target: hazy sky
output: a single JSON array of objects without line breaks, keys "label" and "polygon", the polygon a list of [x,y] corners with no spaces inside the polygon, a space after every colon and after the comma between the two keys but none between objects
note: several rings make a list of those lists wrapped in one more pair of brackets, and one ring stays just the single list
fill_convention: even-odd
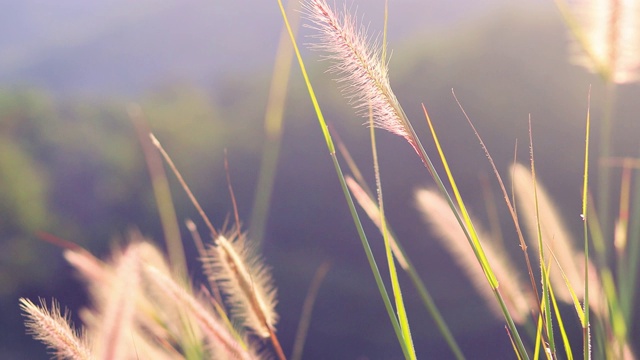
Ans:
[{"label": "hazy sky", "polygon": [[[64,93],[94,92],[103,93],[133,92],[143,90],[166,81],[183,80],[208,83],[217,76],[259,67],[268,67],[273,59],[282,21],[276,1],[166,0],[143,0],[132,2],[124,0],[103,0],[99,1],[65,0],[51,2],[36,0],[5,0],[0,15],[0,84],[29,84]],[[389,2],[389,37],[392,45],[416,34],[459,25],[513,3],[505,0],[463,1],[423,0],[394,0]],[[337,6],[347,5],[351,10],[356,9],[359,19],[375,33],[382,27],[383,1],[350,0],[346,2],[336,1]],[[554,6],[551,2],[539,0],[526,0],[515,5]]]}]

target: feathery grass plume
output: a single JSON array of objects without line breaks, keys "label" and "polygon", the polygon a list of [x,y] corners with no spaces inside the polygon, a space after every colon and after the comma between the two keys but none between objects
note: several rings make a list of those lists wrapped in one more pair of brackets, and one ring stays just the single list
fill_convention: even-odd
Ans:
[{"label": "feathery grass plume", "polygon": [[350,101],[362,116],[368,116],[371,107],[375,126],[403,137],[420,153],[405,115],[390,86],[387,66],[382,57],[381,47],[368,39],[365,29],[357,24],[354,18],[346,10],[340,15],[336,14],[327,4],[325,0],[310,0],[303,5],[308,18],[314,25],[305,25],[319,32],[315,37],[319,39],[319,44],[312,44],[311,48],[322,50],[330,54],[325,57],[333,62],[330,69],[341,77],[337,81],[341,84]]},{"label": "feathery grass plume", "polygon": [[[466,272],[470,279],[472,284],[483,297],[488,305],[498,318],[503,318],[504,314],[495,300],[494,294],[486,283],[485,275],[469,245],[468,241],[444,198],[435,190],[422,189],[416,192],[417,206],[445,248],[451,253],[455,260]],[[533,295],[529,289],[518,277],[514,267],[505,255],[495,247],[493,243],[485,241],[481,244],[499,282],[501,291],[507,307],[514,321],[518,323],[524,323],[535,303]],[[487,239],[479,225],[474,225],[480,239]],[[477,220],[472,223],[478,224]]]},{"label": "feathery grass plume", "polygon": [[[557,268],[555,261],[549,275],[556,297],[564,302],[572,303],[571,295],[562,276],[563,272],[579,299],[584,296],[584,287],[583,264],[579,260],[578,253],[574,246],[571,235],[566,229],[559,214],[547,193],[540,184],[536,182],[539,222],[543,243],[548,245],[560,264],[562,272]],[[538,239],[537,228],[537,221],[534,193],[534,184],[530,169],[520,164],[514,164],[510,171],[513,178],[513,187],[517,201],[517,206],[522,210],[518,213],[523,216],[531,239]],[[537,241],[532,241],[535,248],[539,251]]]},{"label": "feathery grass plume", "polygon": [[572,28],[576,41],[573,60],[577,63],[586,67],[593,72],[599,73],[614,83],[628,83],[640,80],[640,2],[632,0],[568,0],[575,22]]},{"label": "feathery grass plume", "polygon": [[[83,309],[80,313],[86,328],[80,340],[68,323],[66,316],[61,316],[58,307],[54,303],[52,312],[37,307],[27,300],[21,298],[21,306],[27,317],[26,324],[36,339],[41,340],[54,349],[61,358],[78,359],[156,359],[160,360],[202,358],[229,359],[260,359],[258,352],[247,344],[242,335],[238,333],[227,319],[214,308],[215,302],[210,297],[205,300],[198,299],[182,277],[171,270],[166,259],[156,247],[145,241],[139,233],[135,232],[130,235],[130,243],[116,254],[111,261],[102,262],[80,248],[68,250],[65,255],[87,283],[93,306]],[[91,347],[85,344],[90,340]],[[89,351],[95,355],[90,357]]]},{"label": "feathery grass plume", "polygon": [[179,344],[180,335],[183,331],[178,305],[161,297],[155,297],[149,291],[149,286],[145,285],[140,273],[140,266],[151,263],[163,268],[166,273],[170,271],[165,259],[155,247],[144,240],[139,233],[133,231],[130,235],[131,242],[108,263],[103,263],[89,255],[79,252],[67,251],[66,256],[87,280],[93,306],[82,310],[80,314],[93,341],[96,354],[101,354],[100,358],[114,358],[138,356],[161,359],[177,353],[173,347]]},{"label": "feathery grass plume", "polygon": [[172,299],[178,304],[192,315],[198,323],[209,341],[211,346],[216,352],[225,354],[224,358],[235,359],[257,359],[258,357],[250,350],[245,349],[236,339],[226,326],[214,315],[214,311],[208,308],[201,302],[191,295],[189,291],[176,283],[175,281],[153,266],[145,266],[144,271],[149,280],[155,283],[158,287],[164,291],[165,295]]},{"label": "feathery grass plume", "polygon": [[[147,338],[168,339],[177,338],[180,331],[180,319],[179,310],[175,303],[150,293],[149,286],[143,282],[139,284],[141,289],[134,298],[133,295],[127,300],[135,304],[135,320],[137,327],[141,328],[140,332],[144,333]],[[116,269],[121,257],[116,257],[112,263],[104,263],[83,249],[69,249],[64,252],[65,259],[76,269],[81,277],[87,284],[91,298],[96,305],[104,303],[105,299],[112,290],[112,286],[117,280]],[[129,236],[132,242],[128,247],[135,247],[138,254],[140,263],[149,264],[161,268],[164,273],[169,274],[170,272],[168,264],[158,249],[147,241],[137,232],[132,232]],[[80,311],[81,317],[86,324],[91,324],[95,327],[101,327],[100,305]],[[137,343],[139,353],[141,352]]]},{"label": "feathery grass plume", "polygon": [[[166,339],[173,344],[182,342],[189,337],[198,339],[202,336],[190,325],[197,323],[183,309],[162,292],[157,291],[157,287],[150,283],[143,275],[140,283],[141,291],[136,302],[136,324],[147,337]],[[167,260],[159,249],[148,241],[141,241],[129,246],[136,246],[138,251],[142,266],[152,266],[167,276],[171,277],[177,275],[170,267]]]},{"label": "feathery grass plume", "polygon": [[62,359],[85,360],[93,359],[84,334],[80,335],[71,327],[67,312],[61,314],[57,302],[52,302],[51,309],[48,310],[44,301],[40,300],[41,305],[40,308],[28,299],[20,298],[20,307],[24,313],[23,315],[28,319],[25,322],[28,332],[32,334],[34,338],[41,341],[54,351],[55,356]]},{"label": "feathery grass plume", "polygon": [[261,337],[266,338],[270,337],[278,320],[275,310],[276,300],[276,290],[272,283],[272,279],[268,270],[258,258],[252,254],[245,241],[245,235],[241,233],[240,237],[226,237],[221,235],[216,238],[215,243],[207,249],[207,256],[202,259],[206,275],[213,281],[218,283],[222,291],[227,297],[230,305],[232,317],[242,320],[243,325]]},{"label": "feathery grass plume", "polygon": [[101,299],[96,299],[97,322],[89,325],[88,331],[93,337],[97,359],[121,359],[133,355],[132,351],[135,347],[130,342],[134,326],[135,306],[139,290],[141,263],[137,246],[130,245],[123,252],[117,262],[114,275],[110,280]]}]

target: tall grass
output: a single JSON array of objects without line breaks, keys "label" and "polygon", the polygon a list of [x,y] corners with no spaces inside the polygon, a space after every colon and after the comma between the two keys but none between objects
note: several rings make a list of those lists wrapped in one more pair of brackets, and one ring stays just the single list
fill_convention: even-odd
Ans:
[{"label": "tall grass", "polygon": [[[581,183],[582,203],[573,204],[581,210],[583,232],[580,237],[570,232],[537,172],[530,121],[530,162],[528,168],[515,161],[510,168],[512,190],[510,195],[485,145],[466,112],[462,109],[493,169],[523,251],[522,267],[503,245],[482,229],[463,199],[435,127],[425,105],[423,111],[436,152],[428,154],[392,89],[385,41],[387,9],[382,44],[373,40],[346,7],[339,12],[322,0],[305,0],[302,11],[315,35],[311,47],[324,53],[344,92],[359,114],[370,119],[375,191],[370,190],[342,142],[337,143],[354,177],[343,172],[332,134],[324,118],[285,8],[278,0],[282,16],[339,181],[402,355],[407,360],[430,356],[417,353],[414,344],[422,340],[412,335],[403,289],[399,280],[401,271],[407,273],[455,358],[462,359],[466,357],[385,215],[382,186],[382,171],[378,162],[375,129],[381,129],[403,137],[416,152],[436,187],[416,190],[416,205],[430,228],[499,320],[504,322],[507,333],[502,341],[511,342],[514,359],[545,358],[634,359],[631,340],[640,244],[640,180],[636,179],[636,190],[632,190],[632,169],[640,168],[637,160],[612,158],[613,87],[640,79],[640,3],[631,1],[600,0],[557,3],[575,39],[573,58],[601,75],[610,90],[601,126],[595,202],[590,188],[591,120],[590,104],[586,112],[584,163],[576,160],[576,167],[582,167],[585,180]],[[199,359],[203,358],[250,359],[285,357],[277,336],[276,290],[268,268],[250,246],[248,237],[238,228],[226,232],[215,229],[157,139],[152,140],[176,175],[207,225],[214,241],[205,247],[193,225],[189,225],[202,257],[203,271],[210,283],[199,291],[185,276],[185,260],[179,243],[167,241],[171,263],[139,233],[132,233],[128,242],[107,261],[100,260],[83,250],[71,246],[64,255],[88,284],[93,306],[81,311],[84,327],[79,331],[73,328],[56,303],[38,306],[26,299],[19,300],[29,332],[52,349],[57,357],[73,359]],[[284,93],[272,90],[273,99],[267,113],[267,132],[273,137],[264,155],[254,232],[262,237],[280,139]],[[381,232],[385,247],[386,267],[379,267],[359,216],[356,201]],[[617,212],[612,212],[611,166],[623,167]],[[160,208],[170,198],[156,160],[150,170],[162,184],[155,183]],[[281,50],[282,57],[273,78],[288,81],[290,50]],[[571,344],[569,334],[582,331],[581,355],[575,354],[579,344]],[[569,328],[568,316],[580,319],[580,329]],[[302,346],[298,343],[293,358],[301,358]],[[298,338],[303,340],[308,323],[306,319]],[[166,221],[175,222],[174,215],[165,209]],[[535,250],[537,262],[529,258],[528,247]],[[321,279],[326,273],[326,265],[317,277]],[[132,117],[140,118],[140,111],[132,111]],[[437,157],[441,164],[435,165],[430,156]],[[164,228],[175,233],[175,224]],[[317,284],[312,287],[312,294],[319,292]]]}]

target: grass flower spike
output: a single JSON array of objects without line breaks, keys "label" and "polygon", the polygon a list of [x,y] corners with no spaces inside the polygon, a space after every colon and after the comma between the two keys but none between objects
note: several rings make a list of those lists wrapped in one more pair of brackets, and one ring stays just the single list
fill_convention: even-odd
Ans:
[{"label": "grass flower spike", "polygon": [[118,250],[110,261],[103,262],[82,249],[68,249],[64,255],[87,283],[92,305],[79,311],[84,327],[80,336],[73,328],[66,314],[62,316],[55,302],[49,311],[44,304],[37,306],[27,299],[20,299],[20,305],[25,314],[28,331],[36,338],[52,348],[58,358],[65,359],[209,359],[243,359],[248,360],[264,358],[248,340],[245,333],[236,330],[206,290],[197,293],[179,273],[171,271],[165,256],[138,232],[131,232],[130,243]]},{"label": "grass flower spike", "polygon": [[251,352],[244,349],[241,346],[218,318],[214,316],[212,312],[185,289],[179,285],[172,279],[164,274],[156,268],[152,266],[147,266],[145,271],[151,281],[155,282],[159,287],[163,289],[169,297],[191,314],[204,332],[212,347],[218,355],[224,358],[231,358],[247,360],[257,358]]},{"label": "grass flower spike", "polygon": [[95,344],[101,359],[113,359],[122,358],[126,355],[131,355],[130,347],[128,346],[134,326],[134,318],[136,313],[135,300],[138,296],[140,281],[140,262],[138,246],[128,246],[118,260],[115,269],[114,276],[105,288],[104,297],[97,300],[94,306],[100,310],[97,318],[98,322],[91,327],[91,331],[98,340]]},{"label": "grass flower spike", "polygon": [[22,298],[20,300],[20,307],[24,312],[24,316],[28,318],[25,323],[28,329],[34,336],[34,338],[40,340],[53,350],[57,357],[61,359],[72,359],[76,360],[87,359],[92,359],[89,349],[86,343],[69,324],[67,313],[61,315],[59,307],[54,301],[49,311],[42,299],[40,308],[29,300]]},{"label": "grass flower spike", "polygon": [[578,42],[577,50],[574,59],[594,72],[602,74],[606,79],[615,83],[628,83],[640,80],[640,3],[632,0],[575,0],[570,2],[576,22],[572,29]]},{"label": "grass flower spike", "polygon": [[352,104],[364,116],[369,116],[369,106],[372,110],[375,126],[403,137],[418,151],[417,144],[410,131],[408,121],[390,86],[388,75],[388,69],[382,58],[382,52],[379,45],[370,45],[364,28],[358,26],[354,18],[346,11],[340,16],[333,11],[324,0],[312,0],[304,5],[309,19],[314,24],[307,26],[318,31],[317,37],[321,42],[310,47],[325,51],[330,54],[326,57],[332,61],[331,71],[337,73],[340,77],[337,81],[342,85]]},{"label": "grass flower spike", "polygon": [[208,247],[207,256],[203,260],[205,270],[211,281],[216,281],[227,296],[231,305],[231,312],[234,317],[242,320],[244,326],[264,338],[270,337],[278,318],[275,311],[276,297],[275,289],[272,284],[271,276],[261,262],[251,255],[242,238],[230,240],[221,235],[215,240],[215,246]]}]

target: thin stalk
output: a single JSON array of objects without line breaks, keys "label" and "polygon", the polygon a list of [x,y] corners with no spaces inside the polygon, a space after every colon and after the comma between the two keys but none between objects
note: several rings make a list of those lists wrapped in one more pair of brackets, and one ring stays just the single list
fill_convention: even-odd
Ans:
[{"label": "thin stalk", "polygon": [[539,206],[537,190],[537,185],[533,146],[533,140],[531,124],[531,119],[529,119],[529,130],[530,152],[531,172],[533,184],[537,232],[538,236],[539,256],[542,284],[542,300],[544,304],[544,320],[549,347],[551,352],[555,356],[556,352],[554,335],[553,330],[552,317],[549,290],[550,286],[551,286],[548,280],[548,272],[545,266],[546,260],[544,254],[544,248],[539,213]]},{"label": "thin stalk", "polygon": [[616,252],[617,261],[618,287],[621,310],[624,318],[627,318],[628,310],[626,301],[629,297],[629,292],[635,291],[635,287],[629,287],[628,279],[630,275],[627,271],[629,267],[629,257],[627,244],[628,240],[629,216],[631,193],[631,179],[632,171],[630,159],[624,159],[622,167],[620,198],[618,217],[616,222],[614,244]]},{"label": "thin stalk", "polygon": [[[589,248],[588,225],[587,223],[588,217],[587,211],[588,207],[588,174],[589,166],[590,132],[590,91],[589,91],[587,112],[586,121],[585,146],[584,174],[583,179],[582,210],[583,229],[584,239],[584,254],[585,258],[584,263],[585,282],[584,285],[584,320],[582,324],[583,332],[583,356],[585,360],[590,359],[591,355],[591,344],[589,320]],[[607,215],[607,213],[603,213],[603,217]]]},{"label": "thin stalk", "polygon": [[410,123],[407,121],[409,131],[411,135],[416,141],[416,145],[419,150],[419,154],[435,181],[442,194],[447,200],[447,201],[478,259],[478,260],[484,271],[490,286],[496,298],[505,317],[509,331],[518,351],[518,356],[524,359],[529,359],[529,357],[514,322],[498,289],[498,282],[490,267],[479,242],[477,236],[463,202],[459,193],[454,179],[451,173],[426,108],[423,103],[423,110],[442,161],[450,183],[464,217],[464,222],[431,161],[425,151]]},{"label": "thin stalk", "polygon": [[500,224],[500,218],[496,204],[495,197],[490,185],[488,177],[485,173],[483,173],[479,178],[481,184],[483,199],[485,205],[485,209],[489,223],[489,229],[493,240],[500,248],[504,248],[504,238]]},{"label": "thin stalk", "polygon": [[[371,105],[369,114],[371,142],[374,168],[378,198],[381,228],[384,241],[387,259],[398,319],[403,333],[403,337],[412,360],[416,360],[416,356],[407,315],[399,282],[393,256],[390,235],[387,227],[384,206],[380,172],[376,142],[374,120]],[[385,0],[384,13],[384,22],[383,38],[381,55],[381,61],[386,68],[387,48],[388,20],[388,0]]]},{"label": "thin stalk", "polygon": [[184,179],[180,173],[172,160],[162,146],[158,140],[153,134],[149,134],[149,135],[154,146],[156,146],[167,163],[174,173],[179,182],[187,194],[187,195],[194,206],[210,231],[213,237],[217,237],[218,233],[212,224],[192,192]]},{"label": "thin stalk", "polygon": [[[494,173],[500,186],[503,196],[509,210],[519,241],[520,247],[523,253],[530,282],[537,303],[541,304],[536,282],[534,277],[530,259],[527,251],[528,247],[526,243],[521,229],[516,210],[515,193],[512,182],[511,194],[513,195],[511,201],[504,185],[504,184],[491,155],[476,128],[457,97],[454,91],[452,89],[452,94],[469,125],[470,125],[491,165]],[[516,162],[517,146],[517,142],[516,141],[516,151],[514,151],[514,166]],[[541,313],[541,307],[538,308],[540,315]]]},{"label": "thin stalk", "polygon": [[620,285],[635,290],[630,290],[626,298],[621,298],[622,307],[627,324],[629,325],[634,316],[634,307],[630,305],[635,304],[636,292],[635,291],[638,273],[638,266],[640,254],[640,170],[635,171],[634,187],[633,194],[634,192],[631,220],[628,249],[628,267],[626,271],[628,272],[627,283]]},{"label": "thin stalk", "polygon": [[[543,322],[542,311],[544,311],[545,310],[541,308],[541,312],[538,314],[537,319],[536,333],[534,350],[533,359],[539,359],[541,344],[543,344],[543,340],[542,333]],[[544,306],[544,304],[541,305]]]},{"label": "thin stalk", "polygon": [[[612,81],[606,81],[606,92],[603,112],[603,116],[600,129],[600,147],[598,177],[598,202],[597,207],[603,233],[606,237],[611,237],[612,231],[612,221],[610,216],[611,200],[611,167],[605,164],[612,154],[612,145],[611,141],[612,134],[614,113],[616,84]],[[604,258],[607,259],[607,254],[604,254]]]},{"label": "thin stalk", "polygon": [[[389,234],[389,239],[392,243],[392,249],[401,267],[409,276],[424,304],[453,353],[457,360],[461,360],[465,358],[430,294],[422,281],[408,255],[402,246],[391,228],[387,225],[387,230]],[[382,231],[381,225],[379,219],[379,210],[374,201],[372,193],[366,186],[362,178],[352,182],[348,176],[347,181],[358,202],[374,223]],[[350,158],[349,153],[341,142],[337,142],[338,148],[346,158]],[[348,161],[351,171],[355,173],[360,173],[355,163]],[[364,192],[364,196],[359,196],[357,192]],[[377,213],[374,214],[370,212],[369,208]]]},{"label": "thin stalk", "polygon": [[138,140],[142,149],[149,174],[154,195],[161,222],[170,263],[173,271],[185,280],[188,274],[184,249],[181,237],[176,213],[172,198],[168,179],[162,163],[162,159],[154,149],[153,145],[150,141],[148,135],[150,133],[148,124],[143,112],[139,105],[133,104],[128,107],[128,114],[130,119],[134,126]]},{"label": "thin stalk", "polygon": [[610,313],[610,324],[618,344],[621,346],[626,343],[627,333],[627,329],[623,314],[619,304],[618,291],[616,288],[616,283],[613,274],[609,268],[605,268],[600,270],[600,276],[605,294],[606,295]]},{"label": "thin stalk", "polygon": [[[549,290],[555,315],[557,319],[560,332],[567,359],[568,360],[573,360],[573,355],[570,344],[564,325],[560,311],[557,302],[556,298],[553,292],[553,289],[550,285]],[[551,268],[549,266],[547,269]]]},{"label": "thin stalk", "polygon": [[379,164],[378,159],[375,132],[375,128],[373,125],[373,114],[370,112],[370,128],[372,152],[377,191],[381,230],[384,241],[391,283],[396,307],[397,315],[402,331],[405,344],[409,351],[409,354],[412,360],[416,360],[416,356],[405,306],[397,274],[394,258],[392,252],[390,236],[386,223],[386,218],[384,212],[384,205]]},{"label": "thin stalk", "polygon": [[[454,213],[459,224],[463,230],[469,242],[481,265],[489,283],[492,289],[497,289],[498,282],[490,267],[483,251],[463,202],[445,158],[426,109],[423,104],[423,109],[433,135],[435,143],[442,160],[456,199],[460,208],[460,213],[457,209],[456,206],[450,196],[430,159],[419,141],[416,141],[418,147],[422,158],[442,194],[446,199],[450,207]],[[417,135],[409,123],[412,136],[417,140]]]},{"label": "thin stalk", "polygon": [[406,346],[401,328],[395,314],[385,286],[371,250],[363,228],[347,186],[340,166],[334,152],[330,154],[340,181],[341,186],[349,207],[354,223],[355,224],[370,266],[380,293],[383,299],[386,309],[399,342],[400,342],[404,355],[406,359],[411,359],[410,351],[406,347]]}]

